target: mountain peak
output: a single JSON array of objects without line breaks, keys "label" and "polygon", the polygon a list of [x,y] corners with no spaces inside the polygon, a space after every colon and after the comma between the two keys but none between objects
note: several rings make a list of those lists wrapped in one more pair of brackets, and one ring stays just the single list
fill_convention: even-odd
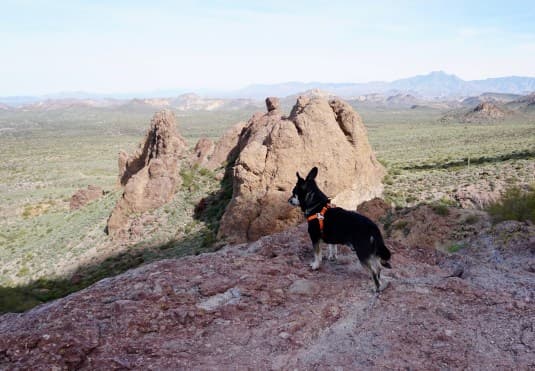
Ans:
[{"label": "mountain peak", "polygon": [[427,75],[436,76],[454,76],[456,75],[445,73],[447,72],[440,70],[436,70],[438,71],[432,71]]}]

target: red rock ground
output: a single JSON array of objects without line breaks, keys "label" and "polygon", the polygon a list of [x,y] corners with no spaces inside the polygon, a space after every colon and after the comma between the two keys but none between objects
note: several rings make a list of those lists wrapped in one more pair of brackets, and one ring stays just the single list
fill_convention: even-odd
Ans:
[{"label": "red rock ground", "polygon": [[408,246],[398,238],[386,241],[394,252],[391,271],[383,271],[389,286],[379,295],[374,294],[372,280],[356,261],[354,254],[346,251],[337,263],[325,261],[319,271],[310,271],[308,264],[313,257],[304,225],[279,234],[265,237],[255,243],[229,246],[215,253],[153,263],[101,281],[84,290],[21,314],[7,314],[0,317],[0,369],[304,369],[527,369],[535,367],[535,254],[535,227],[525,224],[508,222],[470,238],[469,247],[456,254],[445,254],[427,246]]}]

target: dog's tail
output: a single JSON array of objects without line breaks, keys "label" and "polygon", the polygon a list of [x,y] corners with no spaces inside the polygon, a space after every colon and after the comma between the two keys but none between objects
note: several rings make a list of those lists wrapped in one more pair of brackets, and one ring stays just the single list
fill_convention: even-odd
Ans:
[{"label": "dog's tail", "polygon": [[379,230],[377,230],[373,237],[374,237],[374,241],[376,249],[376,255],[380,258],[380,262],[383,267],[391,269],[392,267],[389,262],[389,261],[391,257],[391,253],[384,243],[382,236]]}]

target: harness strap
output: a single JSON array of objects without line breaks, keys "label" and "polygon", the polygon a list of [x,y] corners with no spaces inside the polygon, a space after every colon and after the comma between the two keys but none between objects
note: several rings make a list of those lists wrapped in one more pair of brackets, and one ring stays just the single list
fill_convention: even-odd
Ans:
[{"label": "harness strap", "polygon": [[315,219],[318,219],[319,224],[320,228],[320,232],[322,236],[324,235],[323,231],[324,227],[324,216],[326,212],[331,206],[330,202],[328,202],[322,209],[319,213],[313,214],[308,217],[307,218],[308,223],[309,222]]}]

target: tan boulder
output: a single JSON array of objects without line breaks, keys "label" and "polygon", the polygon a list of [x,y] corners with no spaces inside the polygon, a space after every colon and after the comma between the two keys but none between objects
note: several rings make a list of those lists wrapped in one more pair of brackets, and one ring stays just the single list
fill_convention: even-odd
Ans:
[{"label": "tan boulder", "polygon": [[233,196],[220,222],[219,237],[225,239],[238,242],[255,240],[262,236],[282,230],[302,220],[301,210],[290,206],[287,202],[296,180],[296,171],[306,174],[313,166],[319,167],[318,185],[338,205],[354,210],[358,204],[381,194],[383,189],[381,181],[386,172],[376,159],[367,139],[367,133],[360,116],[344,101],[300,97],[288,118],[281,117],[277,110],[269,111],[271,103],[267,102],[268,114],[255,114],[241,133],[237,147],[240,151],[233,170]]},{"label": "tan boulder", "polygon": [[124,188],[124,192],[111,214],[107,224],[108,232],[112,237],[126,237],[128,230],[130,215],[134,213],[140,213],[158,208],[171,200],[181,180],[179,176],[179,159],[186,145],[185,140],[176,132],[176,120],[174,114],[168,110],[164,110],[155,114],[152,120],[151,125],[144,139],[135,153],[129,157],[123,150],[119,155],[119,179]]}]

